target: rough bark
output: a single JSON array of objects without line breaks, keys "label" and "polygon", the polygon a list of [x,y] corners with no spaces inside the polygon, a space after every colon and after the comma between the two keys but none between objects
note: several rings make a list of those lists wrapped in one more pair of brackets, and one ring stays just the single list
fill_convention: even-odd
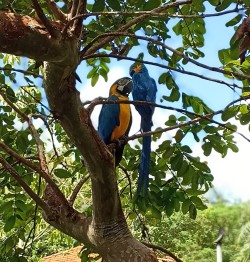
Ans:
[{"label": "rough bark", "polygon": [[93,217],[87,218],[82,214],[75,210],[67,203],[61,201],[49,185],[44,192],[44,199],[50,208],[50,213],[46,215],[46,210],[44,210],[44,217],[49,224],[86,245],[91,247],[108,261],[145,261],[157,261],[153,252],[135,239],[131,234],[126,223],[121,206],[118,190],[112,154],[101,140],[96,131],[93,127],[89,116],[86,110],[84,109],[80,100],[79,92],[75,88],[75,80],[74,73],[79,61],[79,55],[78,38],[73,36],[61,35],[62,26],[58,23],[53,24],[56,31],[58,31],[57,37],[51,37],[44,26],[37,20],[28,16],[21,16],[16,14],[0,12],[0,52],[8,53],[31,58],[40,61],[45,61],[44,87],[49,105],[54,115],[58,120],[70,138],[81,153],[86,163],[91,174],[93,207]]}]

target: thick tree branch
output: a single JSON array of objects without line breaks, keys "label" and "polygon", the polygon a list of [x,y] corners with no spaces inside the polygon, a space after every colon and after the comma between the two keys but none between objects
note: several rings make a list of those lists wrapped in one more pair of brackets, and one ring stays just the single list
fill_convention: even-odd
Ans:
[{"label": "thick tree branch", "polygon": [[49,214],[50,212],[50,210],[46,203],[27,185],[23,179],[15,170],[6,160],[1,157],[0,158],[0,162],[6,170],[18,183],[25,191],[45,212]]},{"label": "thick tree branch", "polygon": [[[58,39],[51,38],[43,24],[39,21],[33,18],[28,16],[24,16],[12,13],[8,13],[0,12],[0,52],[12,54],[19,56],[23,56],[28,57],[34,59],[38,61],[50,61],[57,62],[57,61],[62,63],[65,59],[69,59],[68,54],[65,50],[72,49],[72,42],[66,41],[61,41],[59,46]],[[61,25],[57,23],[53,23],[53,27],[58,27],[58,31],[61,30]],[[75,58],[72,55],[71,58]]]},{"label": "thick tree branch", "polygon": [[[82,50],[81,55],[82,56],[86,56],[94,53],[101,48],[111,41],[116,37],[113,36],[109,36],[107,37],[94,46],[90,46],[88,45]],[[177,6],[188,4],[192,3],[192,0],[186,0],[188,1],[183,1],[175,2],[168,4],[162,6],[154,9],[150,12],[158,13],[160,13],[170,8]],[[123,26],[122,26],[116,31],[119,32],[123,32],[130,28],[132,26],[149,17],[150,17],[150,13],[149,14],[145,14],[140,16],[133,19]]]},{"label": "thick tree branch", "polygon": [[59,36],[59,32],[57,31],[56,30],[52,25],[50,21],[48,20],[43,12],[43,11],[40,5],[37,0],[32,0],[33,5],[36,12],[39,18],[42,22],[52,37],[57,38]]}]

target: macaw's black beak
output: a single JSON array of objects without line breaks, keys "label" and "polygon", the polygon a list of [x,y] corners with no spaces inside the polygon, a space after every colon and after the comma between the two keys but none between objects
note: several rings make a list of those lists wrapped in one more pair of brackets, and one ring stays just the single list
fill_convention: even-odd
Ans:
[{"label": "macaw's black beak", "polygon": [[124,87],[123,92],[127,95],[125,96],[129,96],[129,95],[133,88],[133,81],[132,80],[128,81],[128,82]]},{"label": "macaw's black beak", "polygon": [[132,68],[130,71],[130,76],[132,77],[135,72],[134,68],[133,70]]}]

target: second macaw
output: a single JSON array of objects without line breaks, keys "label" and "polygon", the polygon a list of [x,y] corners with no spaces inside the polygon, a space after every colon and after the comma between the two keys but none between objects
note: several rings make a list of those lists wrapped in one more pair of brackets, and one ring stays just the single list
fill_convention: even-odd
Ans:
[{"label": "second macaw", "polygon": [[[108,144],[113,141],[121,138],[128,135],[132,122],[132,118],[129,104],[125,104],[119,103],[121,104],[105,104],[103,105],[100,113],[99,118],[98,132],[105,144]],[[128,101],[128,97],[133,87],[133,83],[131,78],[127,77],[123,77],[114,82],[110,88],[108,100],[115,101]],[[115,165],[117,166],[121,160],[124,148],[124,145],[116,149],[115,154]]]},{"label": "second macaw", "polygon": [[[154,79],[150,77],[147,69],[145,65],[140,63],[134,63],[130,68],[130,74],[133,80],[133,86],[132,95],[134,101],[140,101],[151,102],[155,103],[156,99],[157,88],[156,83]],[[150,156],[151,150],[151,135],[143,137],[142,151],[140,163],[138,184],[137,195],[145,196],[147,192],[148,188],[149,180]],[[152,118],[154,111],[154,107],[146,105],[135,105],[136,110],[138,111],[141,117],[141,128],[142,132],[146,132],[151,131],[152,124]]]}]

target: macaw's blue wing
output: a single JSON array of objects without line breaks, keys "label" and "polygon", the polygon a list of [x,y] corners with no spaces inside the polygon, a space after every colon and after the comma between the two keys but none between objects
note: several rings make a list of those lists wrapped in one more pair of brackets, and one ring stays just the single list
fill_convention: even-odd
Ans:
[{"label": "macaw's blue wing", "polygon": [[[150,77],[147,68],[142,64],[133,64],[130,69],[130,73],[132,77],[133,81],[133,88],[132,93],[134,101],[142,101],[155,103],[156,99],[156,95],[157,89],[156,83],[154,79]],[[142,144],[142,152],[140,162],[139,174],[137,194],[140,195],[145,196],[147,192],[148,188],[149,180],[150,158],[151,148],[151,136],[144,136]],[[151,131],[152,124],[152,118],[154,111],[154,107],[145,105],[135,105],[136,110],[138,111],[141,117],[141,131],[146,132]]]},{"label": "macaw's blue wing", "polygon": [[[99,117],[99,119],[98,132],[103,141],[107,144],[111,142],[111,139],[112,133],[116,127],[120,125],[120,122],[119,117],[120,111],[119,104],[104,104],[102,107]],[[111,100],[116,101],[120,99],[114,95],[113,95],[108,98],[108,100]]]},{"label": "macaw's blue wing", "polygon": [[[121,138],[125,135],[128,135],[131,125],[132,120],[130,108],[130,105],[125,103],[115,104],[103,104],[99,117],[98,133],[106,145],[113,141]],[[108,100],[113,101],[128,101],[128,97],[133,87],[132,79],[128,77],[124,77],[117,80],[111,85],[109,93],[110,95]],[[117,166],[119,163],[121,161],[124,147],[124,144],[115,150],[115,165]]]}]

